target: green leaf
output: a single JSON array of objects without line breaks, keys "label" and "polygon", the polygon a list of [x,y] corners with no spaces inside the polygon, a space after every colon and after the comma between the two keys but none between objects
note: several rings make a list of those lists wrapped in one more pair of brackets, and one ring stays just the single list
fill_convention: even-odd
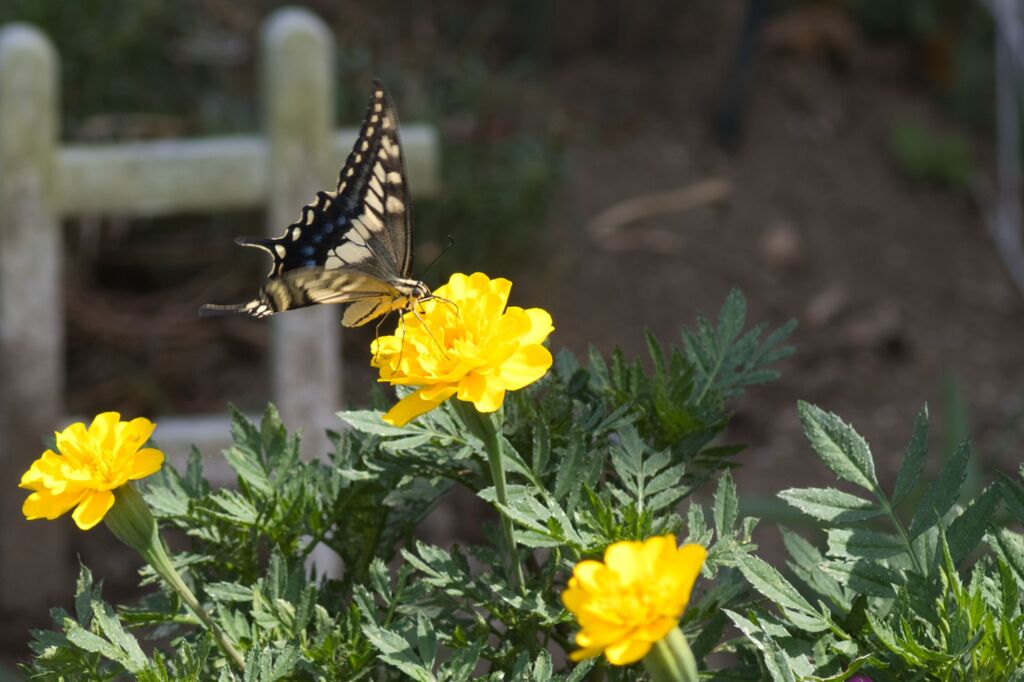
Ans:
[{"label": "green leaf", "polygon": [[381,420],[384,412],[373,410],[362,410],[360,411],[346,411],[337,413],[337,416],[353,428],[361,432],[379,436],[394,437],[404,435],[420,435],[422,431],[409,427],[396,427]]},{"label": "green leaf", "polygon": [[772,638],[753,622],[728,609],[722,609],[736,626],[763,654],[763,661],[773,682],[797,682],[797,677],[793,670],[789,660],[785,653]]},{"label": "green leaf", "polygon": [[1013,513],[1016,518],[1018,523],[1024,524],[1024,485],[1001,472],[999,475],[1003,493],[1003,497],[1009,510]]},{"label": "green leaf", "polygon": [[821,617],[815,610],[804,598],[795,587],[784,578],[778,571],[765,561],[750,555],[742,555],[738,562],[738,567],[752,587],[760,593],[781,607],[802,613],[807,616],[814,617]]},{"label": "green leaf", "polygon": [[779,526],[786,548],[793,560],[787,563],[794,573],[810,587],[839,606],[848,608],[849,600],[839,583],[831,576],[821,570],[821,566],[826,560],[813,545],[803,538],[785,527]]},{"label": "green leaf", "polygon": [[123,665],[128,671],[133,672],[146,668],[148,662],[135,637],[125,631],[113,608],[107,604],[96,602],[93,607],[97,624],[101,632],[118,649],[117,661]]},{"label": "green leaf", "polygon": [[833,413],[826,412],[815,406],[801,401],[797,405],[805,436],[824,463],[841,479],[853,483],[873,492],[880,492],[870,451],[866,441],[850,426]]},{"label": "green leaf", "polygon": [[929,415],[927,405],[924,405],[915,419],[911,438],[906,448],[903,461],[897,477],[892,498],[893,506],[899,504],[913,489],[920,475],[926,458],[928,443]]},{"label": "green leaf", "polygon": [[780,492],[778,496],[794,507],[815,518],[832,523],[846,523],[863,521],[882,515],[884,510],[870,501],[833,488],[792,488]]},{"label": "green leaf", "polygon": [[362,629],[364,634],[370,642],[379,652],[381,660],[399,670],[418,682],[435,682],[436,678],[428,667],[419,660],[409,643],[397,633],[370,623],[364,623]]},{"label": "green leaf", "polygon": [[936,524],[950,510],[957,499],[967,475],[967,465],[971,451],[970,442],[964,439],[946,463],[937,480],[927,487],[925,494],[920,501],[912,518],[908,533],[912,540],[930,527]]},{"label": "green leaf", "polygon": [[904,584],[904,579],[900,573],[880,563],[858,560],[854,562],[837,560],[829,562],[823,565],[823,569],[837,579],[840,584],[859,594],[884,598],[893,598],[895,594],[895,587]]},{"label": "green leaf", "polygon": [[889,627],[869,611],[866,615],[869,624],[873,633],[883,645],[899,658],[903,659],[907,663],[915,667],[919,667],[923,665],[923,661],[913,653],[903,646]]},{"label": "green leaf", "polygon": [[998,485],[992,484],[984,491],[951,523],[945,534],[952,560],[957,564],[967,557],[979,543],[993,520],[999,504],[1000,497]]},{"label": "green leaf", "polygon": [[713,513],[716,532],[719,539],[726,537],[731,534],[732,530],[735,525],[738,514],[738,502],[736,488],[730,473],[726,471],[720,476],[719,483],[714,496],[714,502]]},{"label": "green leaf", "polygon": [[225,602],[248,602],[253,600],[253,590],[251,587],[229,582],[212,582],[205,585],[203,589],[209,596],[218,601]]},{"label": "green leaf", "polygon": [[838,557],[861,558],[887,558],[906,551],[906,547],[901,539],[895,536],[864,529],[828,529],[828,538],[829,554]]},{"label": "green leaf", "polygon": [[1024,536],[1005,529],[1001,529],[989,536],[989,540],[1000,559],[1006,563],[1014,573],[1020,584],[1024,585]]},{"label": "green leaf", "polygon": [[273,493],[273,488],[256,454],[247,449],[235,446],[224,450],[223,454],[225,458],[238,475],[239,479],[249,485],[257,491],[265,495]]}]

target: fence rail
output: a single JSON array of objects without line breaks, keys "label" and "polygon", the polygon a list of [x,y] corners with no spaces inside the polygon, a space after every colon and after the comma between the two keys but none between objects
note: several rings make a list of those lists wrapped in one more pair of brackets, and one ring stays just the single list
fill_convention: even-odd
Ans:
[{"label": "fence rail", "polygon": [[[220,211],[252,208],[265,205],[270,173],[270,152],[268,142],[261,136],[238,135],[197,139],[111,144],[82,144],[68,145],[59,150],[57,160],[57,209],[63,215],[110,215],[148,217],[194,211]],[[435,174],[437,142],[435,130],[429,126],[409,125],[402,128],[402,142],[413,183],[411,189],[418,195],[430,195],[436,192]],[[330,135],[328,157],[340,165],[355,141],[359,130],[349,128]],[[327,187],[336,182],[338,168],[333,168],[324,174],[318,187]]]},{"label": "fence rail", "polygon": [[[58,54],[46,37],[33,27],[17,23],[0,29],[0,382],[0,525],[0,612],[41,613],[41,606],[69,598],[71,586],[66,524],[25,523],[19,514],[22,498],[12,487],[40,449],[40,435],[63,424],[64,341],[60,275],[62,254],[60,217],[75,215],[143,216],[267,207],[267,234],[278,235],[317,190],[331,185],[358,132],[354,129],[334,130],[334,48],[332,36],[323,22],[306,10],[285,7],[266,20],[261,37],[264,135],[151,142],[58,145]],[[271,321],[271,396],[290,428],[303,428],[307,455],[321,454],[329,447],[323,429],[335,425],[333,414],[340,402],[340,337],[337,311],[322,307],[292,312]],[[228,423],[225,417],[158,415],[157,439],[168,452],[182,458],[191,442],[210,453],[228,441]],[[431,127],[411,125],[401,131],[411,187],[420,196],[437,190],[438,137]],[[211,474],[225,479],[230,473],[211,459]]]}]

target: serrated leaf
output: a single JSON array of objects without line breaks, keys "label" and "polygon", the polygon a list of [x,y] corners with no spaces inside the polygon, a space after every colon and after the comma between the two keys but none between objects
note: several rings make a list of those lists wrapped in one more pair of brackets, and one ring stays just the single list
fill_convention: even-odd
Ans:
[{"label": "serrated leaf", "polygon": [[929,416],[926,404],[920,411],[915,419],[911,438],[906,448],[903,461],[896,480],[892,497],[893,506],[899,504],[913,489],[918,480],[926,458],[928,443]]},{"label": "serrated leaf", "polygon": [[968,506],[950,525],[945,534],[952,560],[957,564],[967,557],[974,549],[984,536],[995,515],[1000,499],[998,486],[992,484],[981,495],[972,501]]},{"label": "serrated leaf", "polygon": [[417,657],[409,643],[398,634],[390,630],[368,623],[364,623],[362,629],[363,633],[379,653],[381,660],[395,667],[418,682],[433,682],[437,679],[432,673]]},{"label": "serrated leaf", "polygon": [[898,657],[903,659],[912,666],[921,666],[922,662],[915,654],[903,647],[893,631],[888,626],[869,611],[866,615],[868,623],[873,633],[883,645]]},{"label": "serrated leaf", "polygon": [[835,604],[844,608],[849,606],[849,601],[838,582],[820,569],[825,560],[821,553],[808,541],[786,528],[780,526],[780,531],[785,545],[793,561],[788,564],[797,576],[821,595],[829,599]]},{"label": "serrated leaf", "polygon": [[785,654],[772,638],[750,620],[728,609],[722,609],[734,624],[763,654],[763,660],[773,682],[796,682],[797,678],[791,667]]},{"label": "serrated leaf", "polygon": [[837,415],[825,411],[808,403],[802,401],[797,405],[805,436],[824,463],[840,478],[874,492],[879,490],[872,457],[867,443],[852,427],[841,420]]},{"label": "serrated leaf", "polygon": [[1016,517],[1018,523],[1024,524],[1024,485],[1001,472],[999,474],[1003,491],[1003,498],[1012,514]]},{"label": "serrated leaf", "polygon": [[203,589],[209,596],[218,601],[227,602],[247,602],[252,600],[253,596],[253,590],[251,587],[229,582],[213,582],[205,585]]},{"label": "serrated leaf", "polygon": [[255,524],[258,517],[258,512],[251,502],[240,494],[232,490],[220,489],[208,498],[224,512],[219,515],[235,523],[250,526]]},{"label": "serrated leaf", "polygon": [[794,507],[815,518],[832,523],[847,523],[863,521],[882,515],[885,511],[873,502],[833,488],[791,488],[778,493],[779,497]]},{"label": "serrated leaf", "polygon": [[273,488],[257,456],[246,448],[231,447],[221,452],[240,479],[257,491],[265,495],[272,493]]},{"label": "serrated leaf", "polygon": [[881,559],[887,558],[905,552],[907,548],[899,537],[864,529],[828,529],[828,538],[829,554],[838,557]]},{"label": "serrated leaf", "polygon": [[117,648],[118,654],[116,660],[120,663],[130,672],[136,672],[146,667],[148,662],[135,637],[125,631],[111,606],[97,602],[93,606],[96,621],[102,634]]},{"label": "serrated leaf", "polygon": [[719,539],[724,538],[731,533],[735,525],[739,508],[736,488],[730,473],[726,471],[719,477],[719,483],[714,496],[713,513],[716,533]]},{"label": "serrated leaf", "polygon": [[839,583],[856,593],[885,598],[893,598],[895,594],[895,586],[901,585],[905,582],[902,576],[896,571],[880,563],[859,560],[855,562],[839,561],[832,561],[824,564],[823,569],[836,578]]},{"label": "serrated leaf", "polygon": [[1005,529],[1001,529],[988,536],[999,558],[1007,564],[1014,573],[1020,584],[1024,585],[1024,536]]},{"label": "serrated leaf", "polygon": [[967,465],[971,450],[969,441],[963,440],[943,468],[937,480],[928,486],[924,495],[920,501],[912,518],[908,532],[911,539],[915,538],[930,527],[934,525],[950,510],[957,499],[967,475]]},{"label": "serrated leaf", "polygon": [[356,411],[346,411],[337,413],[337,416],[352,428],[365,433],[388,437],[393,437],[405,435],[420,435],[421,431],[406,427],[396,427],[381,420],[384,412],[373,410],[358,410]]},{"label": "serrated leaf", "polygon": [[820,617],[815,610],[804,598],[795,587],[784,578],[778,571],[765,561],[750,555],[742,555],[737,562],[738,567],[752,587],[760,593],[780,606],[813,617]]}]

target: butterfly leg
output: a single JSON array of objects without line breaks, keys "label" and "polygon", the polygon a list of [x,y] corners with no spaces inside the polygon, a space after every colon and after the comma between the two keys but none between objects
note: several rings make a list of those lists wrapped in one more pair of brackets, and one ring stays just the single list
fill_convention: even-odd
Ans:
[{"label": "butterfly leg", "polygon": [[[375,328],[375,352],[373,360],[373,364],[377,362],[379,357],[380,351],[379,339],[380,337],[380,331],[383,324],[388,318],[393,311],[387,311],[380,319]],[[401,317],[399,323],[401,325]]]},{"label": "butterfly leg", "polygon": [[404,320],[404,314],[399,311],[399,321],[397,326],[401,328],[400,347],[400,351],[396,365],[396,369],[400,368],[403,354],[404,354],[404,344],[406,333],[406,328]]},{"label": "butterfly leg", "polygon": [[436,339],[431,332],[430,328],[427,325],[414,304],[410,309],[410,310],[421,324],[429,337],[441,352],[443,356],[447,359],[449,358],[443,347]]}]

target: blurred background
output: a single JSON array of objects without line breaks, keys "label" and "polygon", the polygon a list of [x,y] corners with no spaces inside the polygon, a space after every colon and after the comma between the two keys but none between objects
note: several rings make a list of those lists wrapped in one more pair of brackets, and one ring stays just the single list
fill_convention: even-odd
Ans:
[{"label": "blurred background", "polygon": [[[943,453],[968,432],[976,441],[979,467],[1016,470],[1024,425],[1024,303],[987,227],[997,202],[996,31],[990,7],[974,0],[605,0],[599,3],[556,3],[540,0],[323,2],[297,2],[322,18],[335,34],[338,126],[358,124],[372,77],[384,80],[404,121],[435,125],[441,140],[440,192],[413,203],[418,270],[438,256],[452,235],[454,245],[425,278],[436,287],[452,272],[481,270],[513,279],[512,304],[547,307],[555,319],[554,348],[643,351],[645,326],[670,343],[699,312],[714,314],[734,285],[746,292],[752,322],[800,320],[780,382],[749,393],[741,402],[729,440],[749,444],[736,479],[752,510],[781,488],[831,481],[800,437],[794,401],[805,398],[850,420],[871,443],[884,480],[892,481],[916,411],[928,401],[934,418],[933,448]],[[198,319],[199,304],[249,299],[266,276],[264,255],[234,246],[233,237],[265,231],[261,212],[180,215],[144,220],[89,216],[63,222],[67,413],[87,415],[114,408],[131,416],[222,412],[228,402],[258,412],[270,397],[265,368],[268,324],[250,319]],[[67,142],[180,138],[261,131],[257,46],[262,21],[283,3],[268,1],[4,0],[0,22],[27,21],[41,28],[55,44],[60,59],[60,137]],[[364,405],[375,382],[367,352],[373,329],[343,331],[344,404]],[[135,562],[98,543],[101,531],[73,537],[74,550],[114,590],[134,583]],[[0,646],[7,662],[24,656],[27,622],[4,620]]]}]

